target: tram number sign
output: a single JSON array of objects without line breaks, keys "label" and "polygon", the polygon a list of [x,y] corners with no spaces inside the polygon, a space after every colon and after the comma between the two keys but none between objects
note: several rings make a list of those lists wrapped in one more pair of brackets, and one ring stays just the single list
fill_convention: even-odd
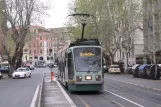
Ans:
[{"label": "tram number sign", "polygon": [[80,53],[80,56],[90,56],[88,57],[93,56],[94,56],[96,55],[91,52],[86,52],[88,53]]}]

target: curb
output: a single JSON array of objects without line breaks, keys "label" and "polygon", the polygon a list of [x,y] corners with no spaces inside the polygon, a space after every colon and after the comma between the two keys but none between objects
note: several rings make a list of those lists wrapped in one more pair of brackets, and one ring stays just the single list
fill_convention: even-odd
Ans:
[{"label": "curb", "polygon": [[39,92],[39,96],[37,100],[37,106],[35,107],[42,107],[42,94],[43,90],[42,92],[44,85],[44,72],[43,74],[41,84],[41,86]]},{"label": "curb", "polygon": [[55,80],[62,92],[66,98],[69,103],[71,107],[77,107],[73,101],[65,91],[58,81],[56,80]]},{"label": "curb", "polygon": [[44,83],[44,74],[43,74],[42,79],[42,81],[41,85],[38,85],[34,94],[32,101],[30,105],[30,107],[41,107],[42,105],[42,90]]},{"label": "curb", "polygon": [[40,85],[38,85],[34,94],[34,96],[31,103],[30,107],[36,107],[36,104],[39,92],[40,88]]}]

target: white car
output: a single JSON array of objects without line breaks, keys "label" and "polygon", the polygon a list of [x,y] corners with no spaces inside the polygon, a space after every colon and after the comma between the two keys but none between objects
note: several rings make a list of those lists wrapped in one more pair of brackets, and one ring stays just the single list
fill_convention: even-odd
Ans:
[{"label": "white car", "polygon": [[112,65],[110,66],[108,71],[110,72],[108,73],[121,73],[121,71],[119,65]]},{"label": "white car", "polygon": [[31,75],[31,72],[29,68],[25,67],[20,67],[22,68],[19,68],[15,71],[14,72],[12,75],[12,77],[13,79],[18,78],[24,78],[29,77],[30,79]]}]

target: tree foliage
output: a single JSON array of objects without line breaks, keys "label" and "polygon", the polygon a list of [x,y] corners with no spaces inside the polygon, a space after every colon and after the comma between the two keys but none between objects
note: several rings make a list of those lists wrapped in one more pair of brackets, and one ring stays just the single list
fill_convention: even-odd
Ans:
[{"label": "tree foliage", "polygon": [[8,59],[8,61],[10,65],[11,70],[10,75],[17,67],[21,66],[23,53],[23,49],[25,45],[26,39],[26,38],[29,34],[29,30],[31,23],[33,23],[41,19],[40,17],[45,14],[47,9],[48,9],[48,6],[47,6],[38,0],[5,0],[3,3],[3,11],[1,11],[2,16],[2,20],[1,27],[3,35],[3,48],[4,52]]},{"label": "tree foliage", "polygon": [[[90,20],[88,20],[87,26],[85,32],[85,36],[88,37],[98,38],[101,42],[106,53],[110,55],[112,60],[115,58],[113,58],[118,49],[124,50],[126,49],[127,50],[131,48],[132,47],[133,39],[133,32],[137,29],[138,25],[141,21],[141,13],[139,9],[140,9],[141,5],[139,1],[137,0],[76,0],[71,2],[69,9],[69,14],[76,13],[74,12],[81,13],[86,13],[91,14],[95,16],[95,18],[90,18]],[[72,20],[73,21],[69,20],[70,26],[74,21],[75,29],[72,31],[73,33],[72,37],[79,37],[76,35],[80,35],[80,32],[81,28],[79,23],[76,18],[72,18]]]}]

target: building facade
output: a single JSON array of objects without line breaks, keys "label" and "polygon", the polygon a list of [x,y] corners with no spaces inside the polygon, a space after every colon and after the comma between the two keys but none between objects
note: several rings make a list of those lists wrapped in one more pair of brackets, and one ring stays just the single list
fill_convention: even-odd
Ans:
[{"label": "building facade", "polygon": [[[144,54],[143,49],[144,51],[144,44],[143,35],[143,31],[140,29],[136,29],[134,33],[134,36],[133,47],[130,52],[128,56],[128,64],[131,65],[138,63],[143,63],[141,62],[140,61],[140,56],[142,57]],[[123,49],[119,50],[118,50],[115,55],[114,60],[116,62],[120,62],[118,61],[124,62],[125,58],[125,54],[123,50]],[[139,62],[138,60],[139,59]]]},{"label": "building facade", "polygon": [[[145,63],[148,63],[147,59],[150,59],[150,62],[153,63],[161,63],[161,56],[160,58],[161,52],[161,29],[160,31],[161,25],[161,1],[159,0],[143,0],[143,25],[144,41],[144,51],[145,57],[144,55]],[[156,53],[158,54],[160,55],[156,55]]]},{"label": "building facade", "polygon": [[59,50],[61,49],[65,42],[65,37],[66,35],[64,34],[65,30],[64,29],[66,28],[57,28],[47,29],[43,27],[39,26],[31,26],[30,29],[30,34],[28,38],[29,38],[26,43],[25,48],[24,46],[23,59],[24,62],[28,60],[37,60],[39,56],[44,56],[45,58],[45,60],[47,60],[49,56],[55,56],[58,51]]}]

